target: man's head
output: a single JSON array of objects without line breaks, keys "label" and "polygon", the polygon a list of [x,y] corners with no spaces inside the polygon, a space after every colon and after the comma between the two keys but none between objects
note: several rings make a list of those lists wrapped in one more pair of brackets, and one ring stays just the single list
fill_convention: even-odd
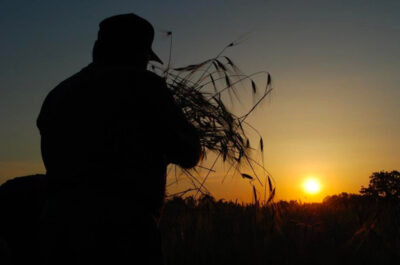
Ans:
[{"label": "man's head", "polygon": [[151,47],[154,37],[154,28],[148,21],[132,13],[130,14],[123,14],[110,17],[103,20],[99,25],[98,37],[93,49],[93,61],[109,64],[138,65],[147,65],[148,61],[156,61],[162,63],[158,56],[152,51]]}]

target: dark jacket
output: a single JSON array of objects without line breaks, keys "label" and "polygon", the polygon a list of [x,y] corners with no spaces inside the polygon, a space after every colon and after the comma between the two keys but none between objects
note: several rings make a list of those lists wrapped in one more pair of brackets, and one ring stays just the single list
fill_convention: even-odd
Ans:
[{"label": "dark jacket", "polygon": [[176,104],[163,79],[152,72],[124,66],[109,66],[92,63],[54,88],[46,98],[36,124],[40,130],[42,155],[48,175],[61,183],[75,183],[85,182],[91,185],[104,185],[108,188],[115,189],[116,193],[134,199],[144,199],[145,207],[155,210],[161,206],[164,195],[166,170],[168,163],[174,163],[186,168],[196,166],[200,156],[200,144],[195,128],[189,124]]}]

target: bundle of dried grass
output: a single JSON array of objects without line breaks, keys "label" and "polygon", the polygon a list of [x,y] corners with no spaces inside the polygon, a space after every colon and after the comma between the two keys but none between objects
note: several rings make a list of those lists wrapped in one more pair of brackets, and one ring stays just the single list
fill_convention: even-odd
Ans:
[{"label": "bundle of dried grass", "polygon": [[[226,49],[235,46],[235,43],[230,43],[215,57],[199,63],[177,68],[172,68],[168,65],[167,69],[163,69],[152,66],[155,71],[162,71],[168,86],[178,104],[182,109],[188,120],[196,127],[200,137],[203,150],[205,154],[210,151],[217,154],[216,160],[220,159],[240,173],[242,177],[253,181],[255,177],[263,187],[262,182],[256,172],[255,166],[261,167],[263,171],[267,172],[263,166],[250,156],[249,151],[252,147],[246,130],[251,129],[259,135],[259,148],[263,153],[263,139],[256,129],[249,124],[246,120],[249,116],[272,91],[271,75],[267,72],[259,72],[249,75],[244,75],[229,57],[223,55]],[[234,99],[239,100],[237,92],[238,84],[244,84],[246,81],[251,85],[247,87],[255,100],[253,106],[243,115],[237,116],[227,108],[224,100],[229,98],[232,104]],[[212,173],[215,161],[202,181],[191,182],[197,187],[189,189],[185,192],[196,190],[201,193],[204,188],[204,184],[210,172]],[[253,79],[254,75],[264,74],[266,78],[266,85],[264,89],[260,90]],[[254,177],[240,172],[239,166],[244,162],[253,170]],[[269,174],[267,174],[269,193],[272,197],[275,193]],[[185,172],[193,178],[195,177],[189,172]],[[241,89],[246,88],[246,86],[241,86]],[[273,198],[269,196],[269,201]]]}]

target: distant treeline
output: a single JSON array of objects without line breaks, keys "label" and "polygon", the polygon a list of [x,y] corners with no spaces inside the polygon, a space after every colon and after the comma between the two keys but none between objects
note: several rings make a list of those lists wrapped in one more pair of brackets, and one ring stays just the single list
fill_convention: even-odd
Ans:
[{"label": "distant treeline", "polygon": [[166,203],[160,226],[163,234],[163,244],[167,264],[183,265],[212,264],[317,264],[400,264],[400,211],[398,200],[367,194],[360,195],[344,193],[328,197],[321,203],[305,203],[281,201],[267,205],[251,204],[239,204],[221,200],[217,201],[211,196],[204,196],[197,200],[191,198],[174,198]]}]

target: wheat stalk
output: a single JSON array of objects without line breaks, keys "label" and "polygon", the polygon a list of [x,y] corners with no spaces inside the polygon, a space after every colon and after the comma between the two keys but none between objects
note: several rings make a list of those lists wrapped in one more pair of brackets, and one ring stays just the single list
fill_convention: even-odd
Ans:
[{"label": "wheat stalk", "polygon": [[[222,55],[226,49],[236,46],[234,41],[228,45],[216,56],[199,63],[177,68],[171,68],[169,63],[166,69],[151,65],[154,71],[161,71],[172,94],[177,104],[182,110],[188,120],[198,131],[202,148],[205,153],[212,152],[217,154],[216,160],[220,159],[224,162],[230,164],[235,170],[239,171],[239,165],[244,162],[250,167],[255,177],[262,187],[268,183],[262,183],[255,169],[255,165],[268,175],[269,196],[268,201],[274,196],[275,191],[272,187],[270,174],[265,170],[264,166],[257,163],[250,157],[251,143],[246,131],[251,129],[258,134],[260,138],[259,145],[262,157],[264,149],[262,137],[258,131],[246,121],[249,116],[272,91],[272,84],[271,75],[267,72],[260,72],[249,75],[243,74],[230,58]],[[236,89],[236,84],[249,82],[250,86],[249,92],[254,98],[258,97],[252,107],[243,115],[239,117],[229,111],[223,99],[227,95],[233,105],[233,98],[240,102]],[[253,79],[254,75],[266,74],[266,85],[264,89],[260,90]],[[202,192],[205,182],[212,171],[214,171],[215,160],[205,178],[200,182],[200,186],[196,185],[197,193]],[[240,175],[246,179],[255,180],[252,176],[245,174]],[[168,36],[173,37],[170,31]]]}]

